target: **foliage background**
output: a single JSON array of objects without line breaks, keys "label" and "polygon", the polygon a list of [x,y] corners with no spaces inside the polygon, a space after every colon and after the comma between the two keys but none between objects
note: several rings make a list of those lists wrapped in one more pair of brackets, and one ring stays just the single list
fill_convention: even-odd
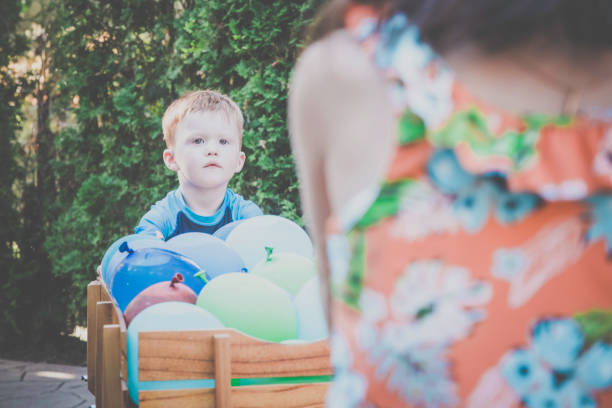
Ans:
[{"label": "foliage background", "polygon": [[322,0],[110,0],[1,0],[0,7],[5,23],[0,34],[0,122],[0,152],[5,169],[0,175],[2,230],[0,296],[2,347],[25,343],[35,345],[71,331],[75,324],[84,323],[86,315],[86,284],[95,278],[95,268],[109,245],[120,236],[131,233],[140,216],[177,184],[174,174],[165,169],[162,162],[161,116],[169,103],[182,93],[194,89],[213,88],[228,94],[242,107],[245,118],[244,149],[248,159],[244,171],[233,179],[229,187],[259,204],[266,213],[279,214],[301,222],[297,183],[287,135],[286,102],[290,72],[302,43],[302,34]]}]

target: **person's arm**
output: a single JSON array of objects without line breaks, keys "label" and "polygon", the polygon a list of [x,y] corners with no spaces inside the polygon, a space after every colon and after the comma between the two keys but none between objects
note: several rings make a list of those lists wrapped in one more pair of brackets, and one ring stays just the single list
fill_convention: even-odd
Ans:
[{"label": "person's arm", "polygon": [[343,206],[352,198],[366,189],[378,186],[389,162],[394,142],[394,121],[383,81],[366,55],[346,31],[338,31],[309,47],[301,56],[294,71],[289,97],[289,121],[291,141],[299,177],[301,198],[303,204],[305,220],[314,243],[316,256],[322,284],[322,295],[328,318],[330,305],[329,268],[326,252],[325,223],[333,213],[337,218],[342,212]]},{"label": "person's arm", "polygon": [[263,215],[262,211],[256,204],[251,201],[247,200],[240,200],[237,217],[236,216],[236,220],[246,219],[258,216]]},{"label": "person's arm", "polygon": [[168,221],[168,214],[169,210],[162,200],[151,207],[151,208],[141,219],[135,229],[135,234],[140,234],[151,235],[161,239],[163,239],[171,233]]}]

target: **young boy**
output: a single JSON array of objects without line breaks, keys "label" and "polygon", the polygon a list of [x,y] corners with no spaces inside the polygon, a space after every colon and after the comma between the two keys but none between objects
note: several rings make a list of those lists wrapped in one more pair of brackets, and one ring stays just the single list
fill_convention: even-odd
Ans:
[{"label": "young boy", "polygon": [[171,104],[165,112],[162,122],[164,138],[167,148],[163,153],[163,159],[166,166],[178,174],[179,188],[168,193],[165,198],[159,201],[144,215],[135,229],[135,233],[144,233],[154,235],[167,240],[178,234],[195,231],[211,234],[224,225],[236,220],[262,215],[260,208],[252,202],[244,199],[227,188],[228,182],[234,174],[240,172],[245,162],[245,154],[241,150],[243,126],[243,117],[239,108],[230,98],[214,91],[207,90],[192,92],[182,96]]}]

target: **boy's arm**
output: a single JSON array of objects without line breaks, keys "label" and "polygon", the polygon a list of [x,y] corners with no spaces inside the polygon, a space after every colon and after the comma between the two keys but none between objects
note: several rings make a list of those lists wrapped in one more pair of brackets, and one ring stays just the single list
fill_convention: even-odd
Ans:
[{"label": "boy's arm", "polygon": [[242,200],[239,204],[236,220],[244,219],[263,215],[262,210],[255,204],[251,201],[246,200]]},{"label": "boy's arm", "polygon": [[141,219],[135,229],[135,234],[143,234],[156,236],[158,238],[163,239],[170,234],[168,219],[168,211],[165,210],[163,206],[158,203],[151,207],[151,208]]},{"label": "boy's arm", "polygon": [[244,199],[241,195],[233,193],[230,189],[228,191],[230,195],[230,199],[229,204],[232,215],[233,220],[235,221],[263,215],[262,211],[256,204],[251,201]]}]

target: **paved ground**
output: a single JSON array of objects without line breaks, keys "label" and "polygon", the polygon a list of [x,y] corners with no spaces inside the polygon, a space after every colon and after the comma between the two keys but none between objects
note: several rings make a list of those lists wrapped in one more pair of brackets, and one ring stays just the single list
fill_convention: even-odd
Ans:
[{"label": "paved ground", "polygon": [[54,364],[38,363],[33,363],[0,359],[0,408],[87,408],[95,404],[95,398],[88,392],[87,383],[81,380],[81,376],[86,375],[86,367],[66,366]]}]

